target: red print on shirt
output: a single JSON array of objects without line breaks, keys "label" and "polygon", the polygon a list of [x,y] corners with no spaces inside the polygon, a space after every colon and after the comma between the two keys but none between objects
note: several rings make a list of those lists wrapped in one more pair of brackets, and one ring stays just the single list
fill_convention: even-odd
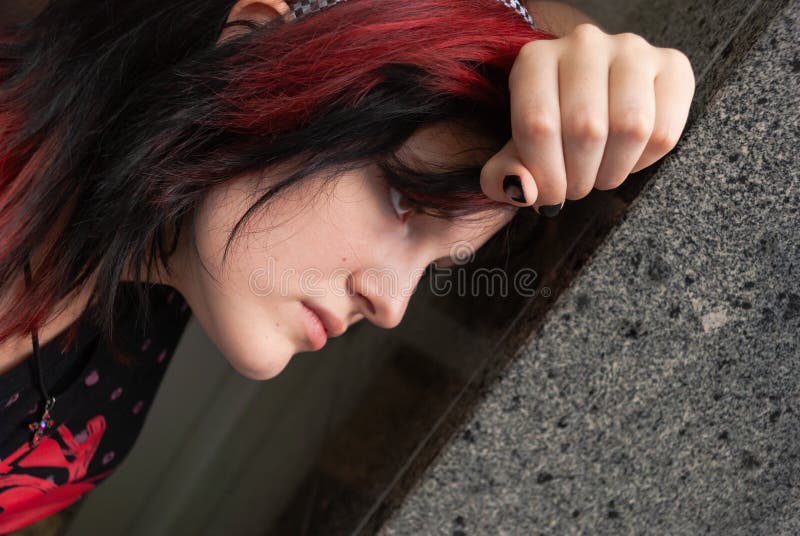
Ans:
[{"label": "red print on shirt", "polygon": [[[28,440],[8,457],[0,461],[0,534],[22,528],[67,507],[96,486],[96,481],[110,475],[112,469],[85,479],[89,465],[96,453],[100,442],[106,430],[106,420],[101,414],[86,421],[85,433],[80,434],[85,440],[78,442],[69,429],[63,423],[55,430],[62,442],[52,437],[43,438],[38,445],[31,449]],[[67,482],[59,486],[51,480],[25,473],[34,467],[40,475],[42,469],[67,470],[69,475]]]}]

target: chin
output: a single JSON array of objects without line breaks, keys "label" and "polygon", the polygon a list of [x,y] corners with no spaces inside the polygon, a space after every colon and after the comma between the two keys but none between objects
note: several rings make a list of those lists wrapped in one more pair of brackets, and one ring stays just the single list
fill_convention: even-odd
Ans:
[{"label": "chin", "polygon": [[257,328],[253,330],[254,323],[238,322],[231,317],[223,316],[220,320],[207,322],[213,329],[207,330],[209,337],[231,366],[242,376],[249,379],[260,381],[271,379],[279,375],[286,367],[297,349],[291,340],[278,331],[270,332]]},{"label": "chin", "polygon": [[268,380],[276,377],[285,369],[291,359],[291,353],[286,359],[278,359],[272,352],[268,357],[256,360],[242,360],[228,359],[229,363],[238,373],[246,378],[253,380],[260,381]]},{"label": "chin", "polygon": [[[257,344],[258,339],[250,334],[235,332],[222,339],[221,344],[217,344],[220,351],[228,362],[238,373],[246,378],[259,381],[271,379],[279,375],[286,367],[294,354],[295,348],[288,340],[284,340],[279,336],[268,339],[261,339],[261,344]],[[249,340],[249,344],[243,342]]]}]

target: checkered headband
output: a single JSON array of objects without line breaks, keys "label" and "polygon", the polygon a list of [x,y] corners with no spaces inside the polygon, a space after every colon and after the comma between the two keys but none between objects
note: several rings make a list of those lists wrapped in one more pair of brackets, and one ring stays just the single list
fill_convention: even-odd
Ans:
[{"label": "checkered headband", "polygon": [[[296,19],[332,6],[345,0],[299,0],[289,4],[291,11]],[[526,20],[533,29],[537,28],[530,14],[520,0],[496,0],[505,6],[515,11]]]}]

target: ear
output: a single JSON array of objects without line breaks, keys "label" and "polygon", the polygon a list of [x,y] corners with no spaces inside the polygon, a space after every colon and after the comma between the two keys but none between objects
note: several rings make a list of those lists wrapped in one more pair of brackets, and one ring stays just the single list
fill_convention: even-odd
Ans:
[{"label": "ear", "polygon": [[[281,16],[290,11],[289,5],[283,0],[238,0],[232,8],[226,21],[228,23],[235,21],[251,21],[257,23],[264,23],[276,17]],[[249,31],[246,26],[231,26],[223,29],[217,41],[218,44],[236,35]]]}]

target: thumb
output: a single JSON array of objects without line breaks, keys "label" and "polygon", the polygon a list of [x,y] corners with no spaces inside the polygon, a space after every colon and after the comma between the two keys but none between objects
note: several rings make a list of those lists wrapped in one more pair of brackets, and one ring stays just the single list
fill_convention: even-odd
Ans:
[{"label": "thumb", "polygon": [[516,148],[513,139],[510,139],[501,150],[491,157],[484,165],[481,171],[480,180],[481,188],[486,196],[497,201],[504,202],[517,206],[532,206],[538,196],[538,189],[532,176],[520,159]]}]

